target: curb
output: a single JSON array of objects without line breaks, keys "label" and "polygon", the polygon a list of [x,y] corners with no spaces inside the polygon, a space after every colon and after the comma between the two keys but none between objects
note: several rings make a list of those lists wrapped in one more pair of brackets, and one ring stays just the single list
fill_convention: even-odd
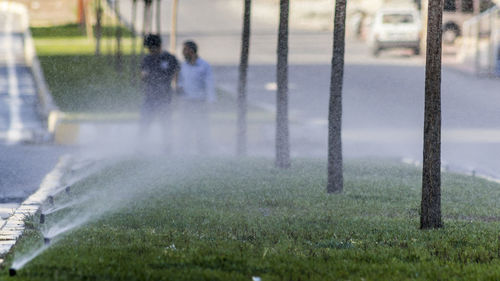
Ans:
[{"label": "curb", "polygon": [[[60,159],[54,169],[48,174],[44,178],[38,190],[26,199],[6,221],[0,229],[0,256],[5,257],[5,256],[17,242],[17,241],[23,233],[25,228],[25,224],[24,220],[29,217],[34,215],[39,210],[43,203],[52,192],[61,188],[61,180],[73,162],[72,157],[68,155],[64,155]],[[0,258],[0,265],[3,264],[4,260]]]},{"label": "curb", "polygon": [[79,122],[63,122],[65,115],[64,113],[58,110],[53,110],[49,112],[47,120],[48,130],[52,137],[54,143],[62,145],[71,145],[76,143],[78,139],[79,131]]},{"label": "curb", "polygon": [[[500,178],[483,173],[479,172],[479,173],[475,170],[467,171],[459,166],[450,167],[450,166],[444,163],[442,163],[441,167],[441,171],[444,172],[450,172],[463,175],[466,176],[470,176],[485,180],[491,182],[500,184]],[[422,163],[419,161],[412,158],[404,158],[400,159],[401,164],[402,163],[412,165],[416,167],[422,168]]]}]

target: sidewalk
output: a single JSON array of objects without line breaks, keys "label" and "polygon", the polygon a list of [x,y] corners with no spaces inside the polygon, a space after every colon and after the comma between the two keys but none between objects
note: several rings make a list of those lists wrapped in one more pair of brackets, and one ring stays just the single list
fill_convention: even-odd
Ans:
[{"label": "sidewalk", "polygon": [[[0,144],[2,148],[2,173],[0,205],[0,256],[4,255],[16,243],[16,239],[21,235],[24,228],[24,220],[26,216],[32,214],[37,210],[37,206],[20,206],[20,199],[25,198],[34,191],[32,187],[19,186],[25,184],[31,185],[37,181],[38,173],[46,173],[36,165],[50,161],[49,159],[39,160],[35,157],[42,157],[50,149],[43,149],[37,152],[33,147],[25,148],[21,144],[37,143],[47,136],[45,126],[39,115],[40,105],[37,84],[35,80],[34,73],[27,56],[29,40],[26,36],[28,28],[28,20],[25,9],[16,3],[0,2]],[[20,182],[17,173],[21,173],[23,177],[30,178]],[[37,171],[28,172],[29,169],[37,169]],[[34,154],[29,156],[23,153],[30,153]],[[58,156],[56,152],[54,158]]]},{"label": "sidewalk", "polygon": [[457,57],[458,50],[459,48],[458,44],[452,45],[445,45],[444,43],[443,47],[442,56],[442,61],[443,67],[445,67],[453,70],[458,71],[466,75],[476,75],[476,70],[474,66],[474,65],[467,64],[460,62],[458,58]]},{"label": "sidewalk", "polygon": [[38,115],[37,109],[39,104],[38,102],[36,85],[30,69],[26,62],[25,55],[26,45],[25,47],[26,40],[24,32],[27,27],[27,19],[21,8],[17,5],[10,4],[6,2],[0,2],[0,81],[4,81],[0,85],[0,141],[9,144],[33,142],[42,135],[44,130],[43,125]]}]

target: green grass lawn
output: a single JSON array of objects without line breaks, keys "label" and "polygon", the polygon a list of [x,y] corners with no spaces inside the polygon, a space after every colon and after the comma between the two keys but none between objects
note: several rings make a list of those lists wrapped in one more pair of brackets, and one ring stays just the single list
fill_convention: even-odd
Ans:
[{"label": "green grass lawn", "polygon": [[39,58],[48,84],[55,101],[62,111],[69,112],[84,112],[101,113],[137,111],[141,103],[142,94],[140,86],[140,79],[137,77],[135,85],[132,82],[133,76],[129,69],[130,62],[128,56],[125,60],[124,64],[126,67],[122,73],[116,72],[113,59],[105,57],[96,57],[92,55],[60,55],[56,56],[40,56]]},{"label": "green grass lawn", "polygon": [[[225,159],[177,159],[158,157],[128,159],[74,185],[71,197],[63,193],[54,199],[59,205],[75,198],[91,198],[85,204],[48,215],[46,225],[39,225],[36,218],[32,219],[26,232],[6,261],[6,267],[16,258],[42,243],[40,230],[64,220],[74,222],[88,214],[92,215],[86,224],[57,238],[53,245],[19,271],[16,280],[248,280],[254,275],[269,280],[500,280],[499,210],[500,185],[480,179],[447,173],[443,178],[443,209],[445,228],[436,230],[419,231],[420,169],[394,161],[366,160],[349,161],[345,168],[345,193],[338,195],[326,195],[326,164],[319,160],[295,160],[290,170],[276,170],[270,160],[260,159],[235,160]],[[4,269],[2,278],[8,278]]]},{"label": "green grass lawn", "polygon": [[[130,55],[131,49],[131,41],[126,31],[122,46],[123,54],[122,68],[117,68],[118,64],[114,52],[115,45],[114,41],[103,38],[101,45],[101,56],[95,56],[95,42],[84,35],[76,24],[71,25],[35,28],[31,29],[35,43],[36,50],[47,82],[52,93],[54,100],[62,111],[76,113],[111,113],[136,112],[140,106],[142,94],[140,86],[139,71],[139,58],[136,58],[135,63]],[[140,38],[138,38],[136,52],[140,51]],[[105,34],[113,29],[109,27],[105,28]]]},{"label": "green grass lawn", "polygon": [[[33,35],[38,56],[47,82],[55,102],[62,111],[66,113],[69,119],[83,120],[106,119],[112,120],[137,118],[143,95],[139,75],[139,56],[134,58],[130,55],[131,47],[131,38],[124,38],[124,53],[121,71],[117,71],[117,61],[115,55],[108,55],[109,47],[113,48],[108,41],[103,41],[101,48],[104,55],[95,56],[95,42],[83,36],[77,24],[64,26],[32,28]],[[214,110],[213,119],[234,121],[236,117],[236,102],[234,96],[226,92],[218,91],[219,98]],[[274,120],[274,116],[270,113],[250,106],[248,114],[249,121],[258,123],[258,122]],[[141,49],[137,46],[137,53]]]},{"label": "green grass lawn", "polygon": [[[120,162],[74,185],[70,196],[62,194],[56,198],[57,206],[73,200],[87,200],[82,204],[48,215],[46,225],[40,225],[36,217],[28,221],[25,234],[7,258],[0,279],[8,279],[6,270],[13,261],[41,246],[44,231],[56,227],[59,222],[78,222],[82,218],[88,221],[73,231],[56,237],[53,244],[19,271],[16,280],[250,280],[253,275],[265,280],[500,280],[499,207],[500,185],[475,178],[450,174],[443,176],[443,211],[445,227],[439,230],[423,231],[418,229],[419,219],[421,170],[396,162],[373,160],[347,162],[345,170],[345,192],[340,195],[326,195],[326,164],[319,160],[296,160],[290,170],[276,170],[269,159],[248,159],[241,161],[226,159],[175,159],[164,156],[156,158],[135,158]],[[33,30],[37,50],[47,81],[58,106],[76,119],[108,115],[131,118],[140,106],[142,96],[139,83],[133,84],[129,57],[125,57],[123,73],[115,71],[115,61],[107,56],[95,57],[93,42],[84,37],[75,25]],[[218,103],[215,118],[232,121],[234,117],[234,100],[227,98]],[[270,122],[273,116],[253,109],[249,114],[258,122]]]},{"label": "green grass lawn", "polygon": [[[33,38],[46,38],[77,37],[81,37],[86,36],[85,30],[80,27],[78,23],[73,23],[69,24],[56,26],[35,26],[30,28]],[[114,35],[118,27],[112,26],[102,26],[102,36]],[[120,28],[123,37],[128,38],[132,36],[131,31],[121,25]]]}]

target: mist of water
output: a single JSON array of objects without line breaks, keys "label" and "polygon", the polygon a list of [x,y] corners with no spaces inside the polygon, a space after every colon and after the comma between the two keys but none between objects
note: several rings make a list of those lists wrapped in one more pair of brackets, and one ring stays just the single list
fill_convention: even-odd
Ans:
[{"label": "mist of water", "polygon": [[30,252],[26,254],[15,258],[12,264],[11,268],[18,270],[19,269],[23,267],[28,263],[45,251],[48,247],[48,245],[44,245],[38,248],[37,248]]},{"label": "mist of water", "polygon": [[[43,204],[41,213],[45,215],[45,222],[39,225],[42,236],[51,240],[51,244],[32,248],[23,253],[15,253],[12,269],[20,269],[49,248],[63,236],[67,235],[72,231],[97,220],[103,216],[131,204],[136,200],[139,200],[150,193],[152,188],[156,188],[156,181],[161,175],[163,167],[158,167],[145,170],[128,170],[121,174],[108,175],[104,174],[92,179],[88,178],[95,173],[103,173],[105,167],[111,163],[129,159],[125,157],[117,157],[111,161],[102,161],[96,166],[85,166],[79,169],[75,169],[62,180],[63,184],[54,193],[54,204]],[[63,193],[69,183],[72,187],[71,193]],[[78,185],[84,182],[90,180],[91,184],[83,184],[87,190]]]},{"label": "mist of water", "polygon": [[42,211],[42,214],[48,215],[77,205],[80,204],[84,203],[91,199],[91,197],[87,196],[86,196],[83,198],[75,199],[59,205],[52,206]]},{"label": "mist of water", "polygon": [[88,222],[91,217],[91,214],[83,214],[74,218],[73,215],[71,218],[67,217],[57,222],[42,230],[42,233],[46,239],[47,238],[52,239],[60,235],[79,227]]}]

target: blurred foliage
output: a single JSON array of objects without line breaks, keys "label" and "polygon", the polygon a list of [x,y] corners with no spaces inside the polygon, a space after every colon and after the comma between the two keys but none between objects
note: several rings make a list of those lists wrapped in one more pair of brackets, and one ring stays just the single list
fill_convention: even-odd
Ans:
[{"label": "blurred foliage", "polygon": [[[83,28],[78,24],[67,24],[65,25],[52,26],[40,27],[32,27],[30,28],[33,38],[46,38],[69,37],[86,37],[86,33],[85,28]],[[117,26],[102,26],[102,36],[107,37],[114,36],[117,30]],[[122,37],[131,37],[132,33],[127,27],[120,26]]]}]

